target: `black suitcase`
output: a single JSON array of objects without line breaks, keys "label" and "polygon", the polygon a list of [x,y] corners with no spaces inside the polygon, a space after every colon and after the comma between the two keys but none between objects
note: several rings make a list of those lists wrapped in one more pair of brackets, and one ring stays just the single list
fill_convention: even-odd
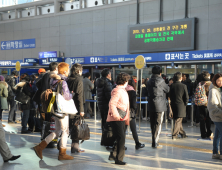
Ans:
[{"label": "black suitcase", "polygon": [[102,142],[104,146],[113,146],[116,139],[114,138],[111,124],[112,123],[108,122],[104,125],[104,129],[102,135]]}]

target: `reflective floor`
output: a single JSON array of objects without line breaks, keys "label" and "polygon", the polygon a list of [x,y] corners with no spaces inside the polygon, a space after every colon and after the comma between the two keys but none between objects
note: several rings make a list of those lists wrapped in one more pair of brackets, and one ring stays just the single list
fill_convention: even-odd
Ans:
[{"label": "reflective floor", "polygon": [[[105,147],[100,146],[101,133],[100,126],[100,122],[95,123],[94,119],[87,119],[86,121],[89,125],[91,132],[91,139],[81,144],[81,148],[85,149],[85,153],[77,154],[71,154],[74,156],[74,160],[68,161],[60,161],[57,159],[58,155],[58,150],[56,149],[46,148],[43,152],[43,160],[39,160],[39,159],[31,148],[40,142],[40,133],[34,133],[25,135],[20,133],[21,128],[20,124],[7,125],[7,116],[8,112],[4,112],[3,123],[8,127],[5,129],[15,129],[19,132],[16,134],[6,132],[6,140],[13,154],[16,155],[21,154],[21,158],[15,161],[8,163],[4,163],[0,155],[0,170],[35,170],[39,169],[60,170],[71,170],[75,169],[86,170],[94,170],[92,169],[100,170],[107,169],[105,170],[120,169],[134,169],[138,170],[143,169],[149,170],[164,169],[176,169],[180,170],[191,169],[196,169],[201,170],[206,169],[213,170],[222,170],[222,160],[218,160],[212,159],[212,145],[213,141],[209,140],[200,140],[199,127],[188,127],[190,123],[183,124],[185,131],[187,132],[188,138],[174,141],[168,136],[171,132],[171,127],[170,123],[163,123],[163,130],[160,137],[160,142],[164,147],[161,149],[151,149],[151,141],[150,126],[149,122],[142,121],[139,136],[140,142],[145,143],[146,147],[140,150],[135,150],[135,144],[131,134],[127,134],[126,144],[127,148],[126,155],[124,159],[128,164],[125,166],[119,166],[114,164],[114,162],[108,160],[109,153]],[[70,147],[71,140],[69,140],[67,146],[67,153],[71,155]],[[214,132],[214,125],[212,125],[212,129]]]}]

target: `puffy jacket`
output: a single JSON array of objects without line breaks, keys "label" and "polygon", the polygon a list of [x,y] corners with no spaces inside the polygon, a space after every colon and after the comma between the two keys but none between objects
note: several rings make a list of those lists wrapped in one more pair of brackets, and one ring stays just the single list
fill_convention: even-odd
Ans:
[{"label": "puffy jacket", "polygon": [[[19,90],[22,88],[22,91],[23,93],[31,98],[32,96],[32,89],[29,83],[25,81],[22,80],[21,82],[16,85],[18,91]],[[31,108],[31,100],[29,100],[27,104],[21,104],[21,109],[24,110],[30,110]]]},{"label": "puffy jacket", "polygon": [[212,84],[211,84],[209,88],[208,103],[207,107],[209,112],[209,115],[212,121],[215,122],[222,122],[222,111],[221,94],[221,89],[217,87]]},{"label": "puffy jacket", "polygon": [[[129,115],[130,117],[129,108],[129,97],[124,87],[125,86],[118,86],[117,84],[116,88],[113,89],[111,93],[111,97],[112,96],[109,103],[109,109],[107,118],[107,122],[116,121],[125,121],[125,124],[128,125],[129,125]],[[123,120],[120,120],[121,118],[117,109],[117,108],[127,112],[127,113]]]},{"label": "puffy jacket", "polygon": [[166,98],[166,93],[169,93],[170,89],[170,88],[165,82],[165,81],[160,75],[154,74],[151,78],[147,83],[148,98],[149,110],[149,111],[154,112],[162,112],[167,111]]},{"label": "puffy jacket", "polygon": [[109,102],[111,98],[112,84],[110,80],[106,78],[103,77],[98,79],[97,80],[96,84],[97,88],[97,96],[98,106],[100,110],[108,110],[109,106]]},{"label": "puffy jacket", "polygon": [[4,109],[2,110],[7,109],[8,109],[7,96],[8,98],[8,84],[6,82],[2,81],[0,81],[0,109]]}]

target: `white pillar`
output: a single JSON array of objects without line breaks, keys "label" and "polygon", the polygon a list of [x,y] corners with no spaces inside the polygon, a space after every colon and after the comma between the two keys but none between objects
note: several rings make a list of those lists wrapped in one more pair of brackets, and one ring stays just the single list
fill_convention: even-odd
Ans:
[{"label": "white pillar", "polygon": [[37,16],[37,6],[34,6],[34,16]]},{"label": "white pillar", "polygon": [[18,12],[16,8],[15,10],[15,19],[19,18],[18,17]]},{"label": "white pillar", "polygon": [[79,0],[79,9],[82,9],[82,0]]},{"label": "white pillar", "polygon": [[59,2],[56,0],[54,0],[54,11],[55,15],[57,13],[59,13],[60,9],[59,11],[60,7]]}]

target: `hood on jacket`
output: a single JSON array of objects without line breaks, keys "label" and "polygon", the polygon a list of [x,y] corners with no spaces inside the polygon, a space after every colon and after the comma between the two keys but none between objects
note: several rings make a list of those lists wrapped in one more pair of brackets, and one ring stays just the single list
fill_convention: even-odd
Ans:
[{"label": "hood on jacket", "polygon": [[15,85],[14,89],[17,89],[18,87],[22,87],[27,83],[25,82],[19,82],[19,83]]},{"label": "hood on jacket", "polygon": [[50,74],[50,78],[56,79],[57,80],[61,80],[61,77],[59,75],[55,74]]},{"label": "hood on jacket", "polygon": [[213,85],[213,84],[212,82],[209,88],[209,91],[213,89],[215,89],[219,91],[220,91],[220,88],[217,87]]},{"label": "hood on jacket", "polygon": [[0,81],[0,85],[1,84],[5,85],[8,89],[8,84],[5,82],[4,81]]},{"label": "hood on jacket", "polygon": [[161,76],[157,74],[153,74],[150,80],[151,81],[155,81],[155,86],[159,86],[162,82],[166,82],[165,81]]},{"label": "hood on jacket", "polygon": [[131,85],[127,85],[126,89],[125,87],[126,91],[133,91],[131,90],[135,91],[135,90]]}]

